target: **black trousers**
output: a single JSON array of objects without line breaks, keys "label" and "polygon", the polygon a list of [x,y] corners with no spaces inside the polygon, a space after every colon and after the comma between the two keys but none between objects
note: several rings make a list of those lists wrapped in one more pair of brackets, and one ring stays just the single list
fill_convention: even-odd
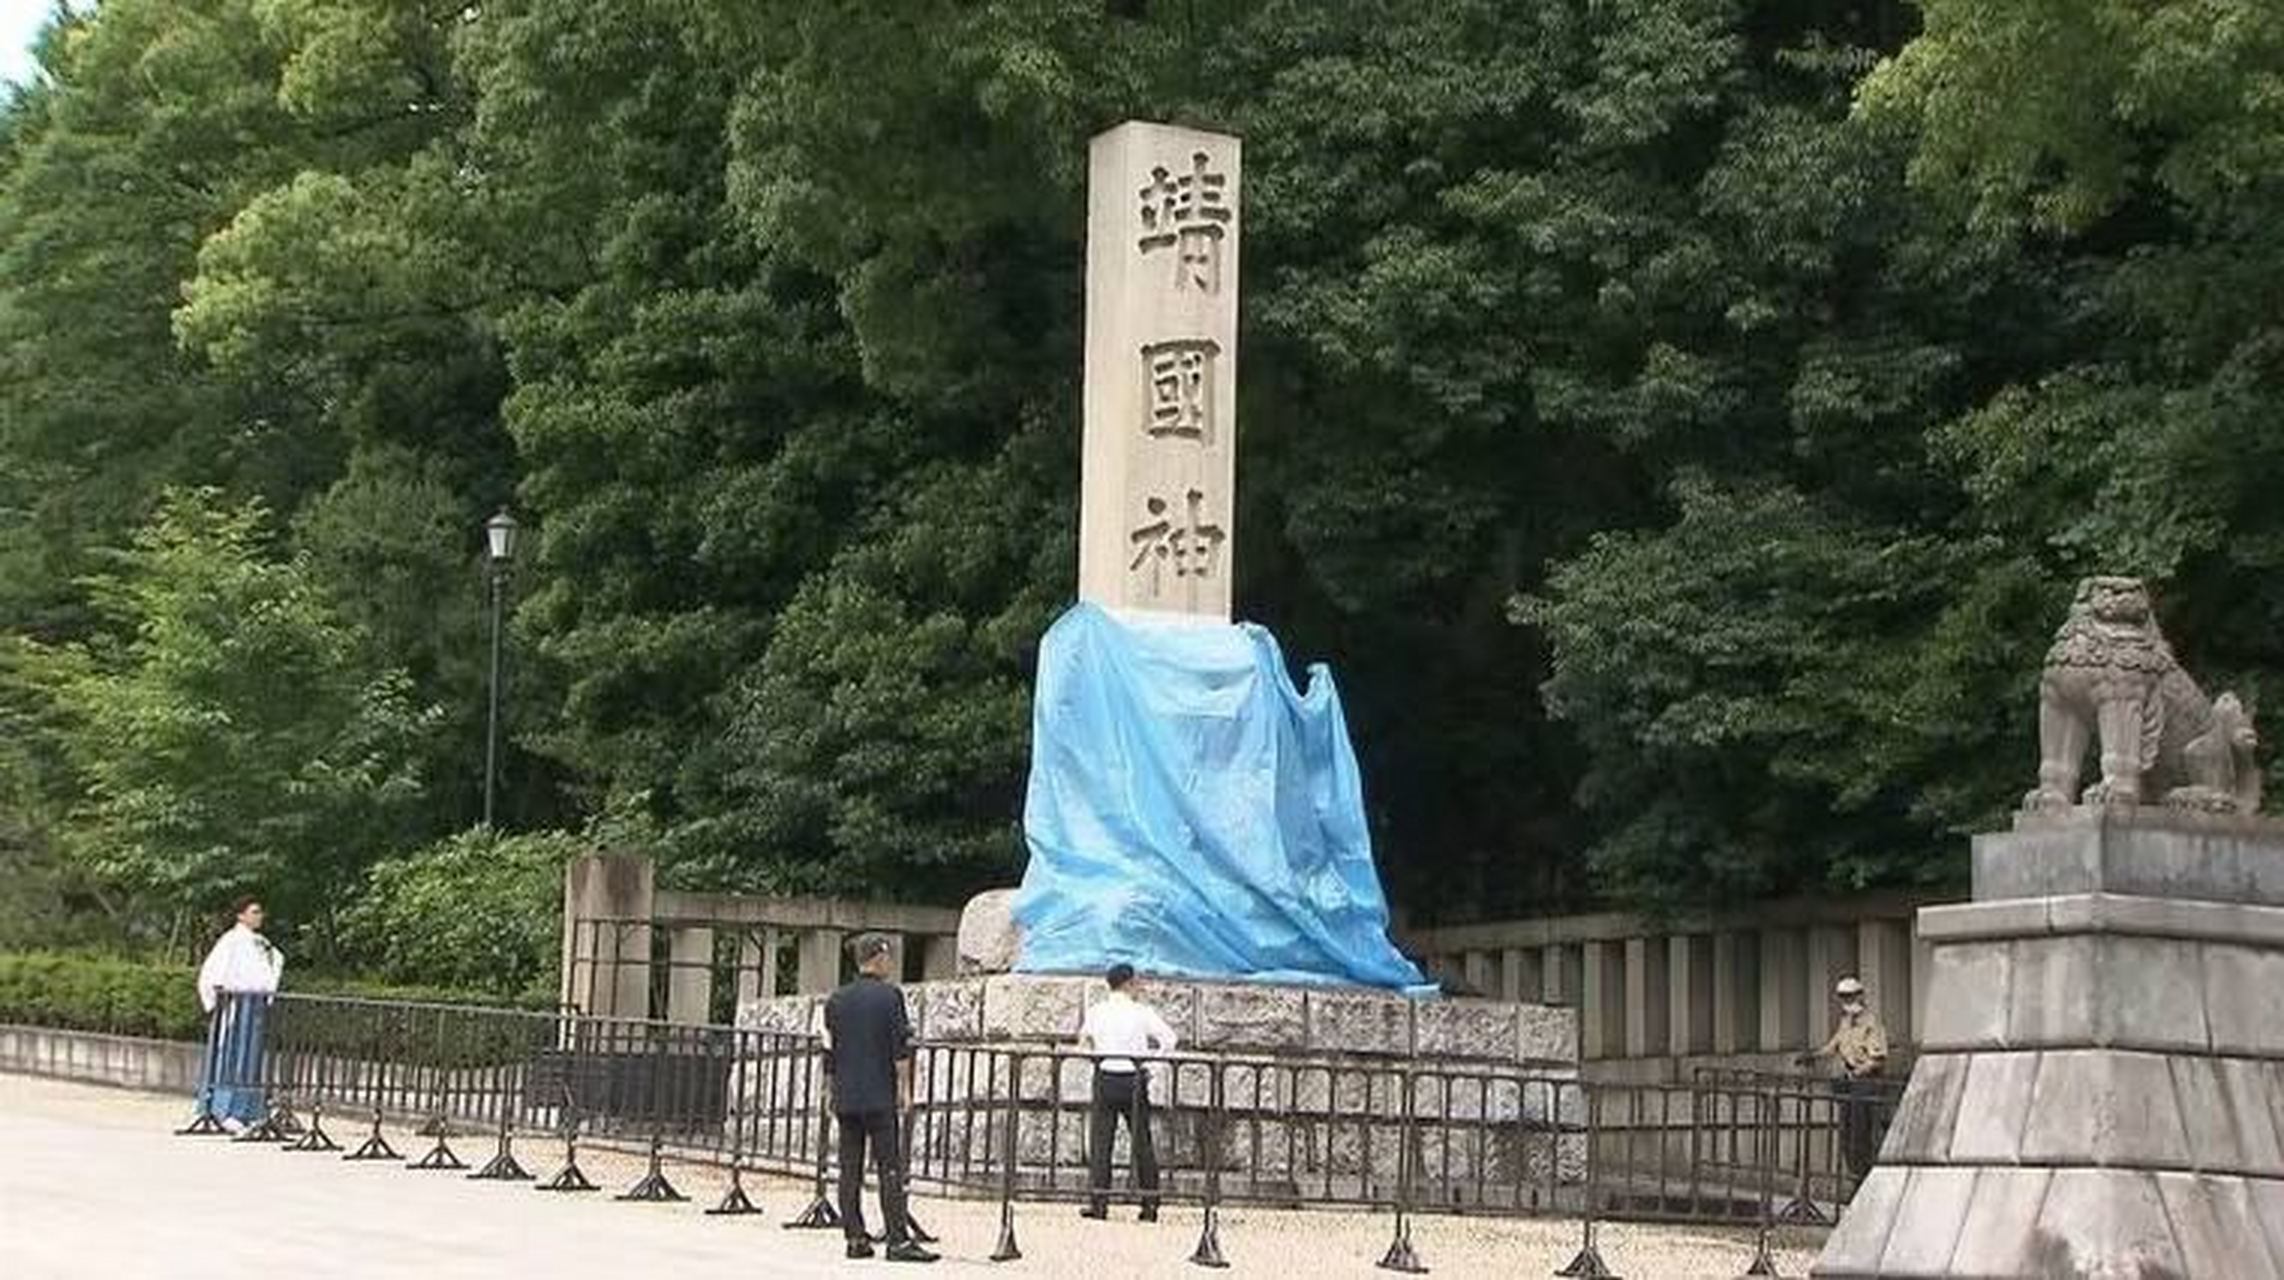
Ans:
[{"label": "black trousers", "polygon": [[1843,1077],[1832,1082],[1832,1089],[1838,1100],[1842,1156],[1851,1177],[1861,1180],[1874,1165],[1885,1128],[1882,1091],[1877,1077]]},{"label": "black trousers", "polygon": [[839,1208],[846,1237],[853,1241],[867,1236],[862,1207],[862,1193],[868,1144],[877,1173],[887,1241],[891,1246],[909,1240],[909,1232],[898,1114],[890,1110],[839,1114]]},{"label": "black trousers", "polygon": [[1099,1211],[1105,1208],[1111,1177],[1113,1151],[1119,1123],[1123,1120],[1128,1127],[1136,1185],[1143,1192],[1142,1205],[1155,1209],[1160,1178],[1151,1131],[1147,1072],[1118,1073],[1098,1069],[1094,1075],[1089,1148],[1090,1208]]}]

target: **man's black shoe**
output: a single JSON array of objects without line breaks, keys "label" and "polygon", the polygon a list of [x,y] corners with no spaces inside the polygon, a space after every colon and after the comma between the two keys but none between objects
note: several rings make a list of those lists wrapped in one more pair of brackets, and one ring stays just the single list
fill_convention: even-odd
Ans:
[{"label": "man's black shoe", "polygon": [[869,1240],[860,1237],[849,1239],[846,1244],[845,1256],[851,1260],[871,1259],[874,1255],[874,1248]]},{"label": "man's black shoe", "polygon": [[1156,1205],[1142,1207],[1138,1220],[1143,1223],[1155,1223],[1159,1221],[1159,1210]]},{"label": "man's black shoe", "polygon": [[1107,1219],[1107,1209],[1103,1207],[1091,1206],[1080,1209],[1079,1216],[1086,1219],[1101,1221]]},{"label": "man's black shoe", "polygon": [[885,1257],[887,1261],[901,1263],[932,1263],[938,1261],[939,1255],[926,1249],[915,1242],[905,1241],[891,1246],[886,1250]]}]

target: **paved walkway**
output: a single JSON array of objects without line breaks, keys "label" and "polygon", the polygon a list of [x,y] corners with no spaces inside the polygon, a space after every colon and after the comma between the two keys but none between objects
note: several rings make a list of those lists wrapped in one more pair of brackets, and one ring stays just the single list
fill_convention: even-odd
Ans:
[{"label": "paved walkway", "polygon": [[[470,1184],[460,1177],[171,1135],[188,1110],[182,1100],[0,1074],[0,1276],[13,1280],[244,1280],[248,1276],[554,1280],[764,1276],[789,1280],[870,1275],[1123,1278],[1200,1276],[1184,1262],[1198,1232],[1197,1212],[1169,1210],[1164,1226],[1080,1223],[1067,1209],[1025,1205],[1017,1210],[1023,1261],[999,1267],[984,1260],[996,1241],[996,1205],[923,1201],[917,1212],[945,1241],[946,1262],[927,1268],[845,1263],[835,1233],[787,1232],[776,1225],[806,1201],[802,1187],[781,1183],[751,1184],[767,1216],[709,1220],[692,1205],[617,1205],[602,1195],[545,1196],[520,1186]],[[1386,1276],[1371,1266],[1387,1243],[1389,1220],[1371,1215],[1287,1212],[1226,1215],[1222,1243],[1236,1273],[1314,1280]],[[1468,1221],[1430,1218],[1417,1226],[1416,1244],[1437,1277],[1547,1276],[1578,1247],[1575,1223]],[[1751,1257],[1750,1237],[1729,1231],[1604,1227],[1601,1250],[1614,1269],[1631,1278],[1735,1276]],[[622,1188],[640,1172],[635,1161],[598,1155],[581,1161],[608,1190]],[[720,1195],[721,1178],[711,1170],[681,1169],[672,1176],[701,1205]],[[1796,1241],[1778,1257],[1785,1275],[1805,1275],[1813,1242]],[[543,1165],[554,1150],[523,1151],[526,1164]],[[420,1150],[415,1139],[392,1133],[398,1149]]]}]

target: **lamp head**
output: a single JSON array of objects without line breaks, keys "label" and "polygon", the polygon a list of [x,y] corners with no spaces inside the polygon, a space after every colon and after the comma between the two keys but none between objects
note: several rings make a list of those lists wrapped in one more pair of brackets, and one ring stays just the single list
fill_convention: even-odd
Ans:
[{"label": "lamp head", "polygon": [[486,521],[484,526],[487,542],[488,557],[495,565],[510,562],[514,554],[519,524],[504,509]]}]

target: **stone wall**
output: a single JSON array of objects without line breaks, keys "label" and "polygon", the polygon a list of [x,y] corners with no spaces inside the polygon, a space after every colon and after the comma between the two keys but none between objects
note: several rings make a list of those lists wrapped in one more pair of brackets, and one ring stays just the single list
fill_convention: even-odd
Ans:
[{"label": "stone wall", "polygon": [[[1169,1020],[1186,1051],[1312,1057],[1416,1058],[1451,1064],[1470,1063],[1551,1073],[1576,1071],[1580,1034],[1576,1009],[1491,1000],[1410,997],[1367,989],[1177,980],[1138,981],[1134,993]],[[1088,1006],[1107,993],[1099,978],[1028,975],[999,975],[911,984],[904,989],[916,1033],[925,1040],[947,1043],[1074,1044]],[[756,1000],[741,1006],[737,1024],[744,1029],[811,1032],[821,1026],[822,995],[805,995]]]},{"label": "stone wall", "polygon": [[[1216,1152],[1227,1187],[1265,1198],[1392,1197],[1409,1148],[1415,1178],[1440,1186],[1440,1196],[1521,1198],[1526,1187],[1575,1186],[1583,1171],[1585,1099],[1577,1077],[1577,1022],[1573,1010],[1485,1000],[1421,999],[1362,989],[1164,980],[1139,982],[1135,992],[1173,1025],[1186,1057],[1154,1067],[1149,1081],[1161,1158],[1174,1184],[1199,1177]],[[1092,1097],[1092,1061],[1073,1054],[1086,1009],[1108,991],[1098,978],[998,975],[914,984],[904,990],[914,1027],[925,1043],[917,1069],[916,1174],[948,1181],[1001,1169],[1011,1097],[1018,1178],[1028,1185],[1073,1188],[1085,1161],[1085,1115]],[[759,1030],[812,1033],[822,1026],[822,996],[752,1001],[740,1009],[739,1026]],[[768,1087],[772,1099],[815,1098],[818,1081],[779,1079]],[[786,1063],[781,1071],[810,1072],[806,1063]]]},{"label": "stone wall", "polygon": [[204,1046],[200,1043],[156,1040],[60,1029],[0,1024],[0,1071],[160,1092],[190,1094],[197,1089]]}]

